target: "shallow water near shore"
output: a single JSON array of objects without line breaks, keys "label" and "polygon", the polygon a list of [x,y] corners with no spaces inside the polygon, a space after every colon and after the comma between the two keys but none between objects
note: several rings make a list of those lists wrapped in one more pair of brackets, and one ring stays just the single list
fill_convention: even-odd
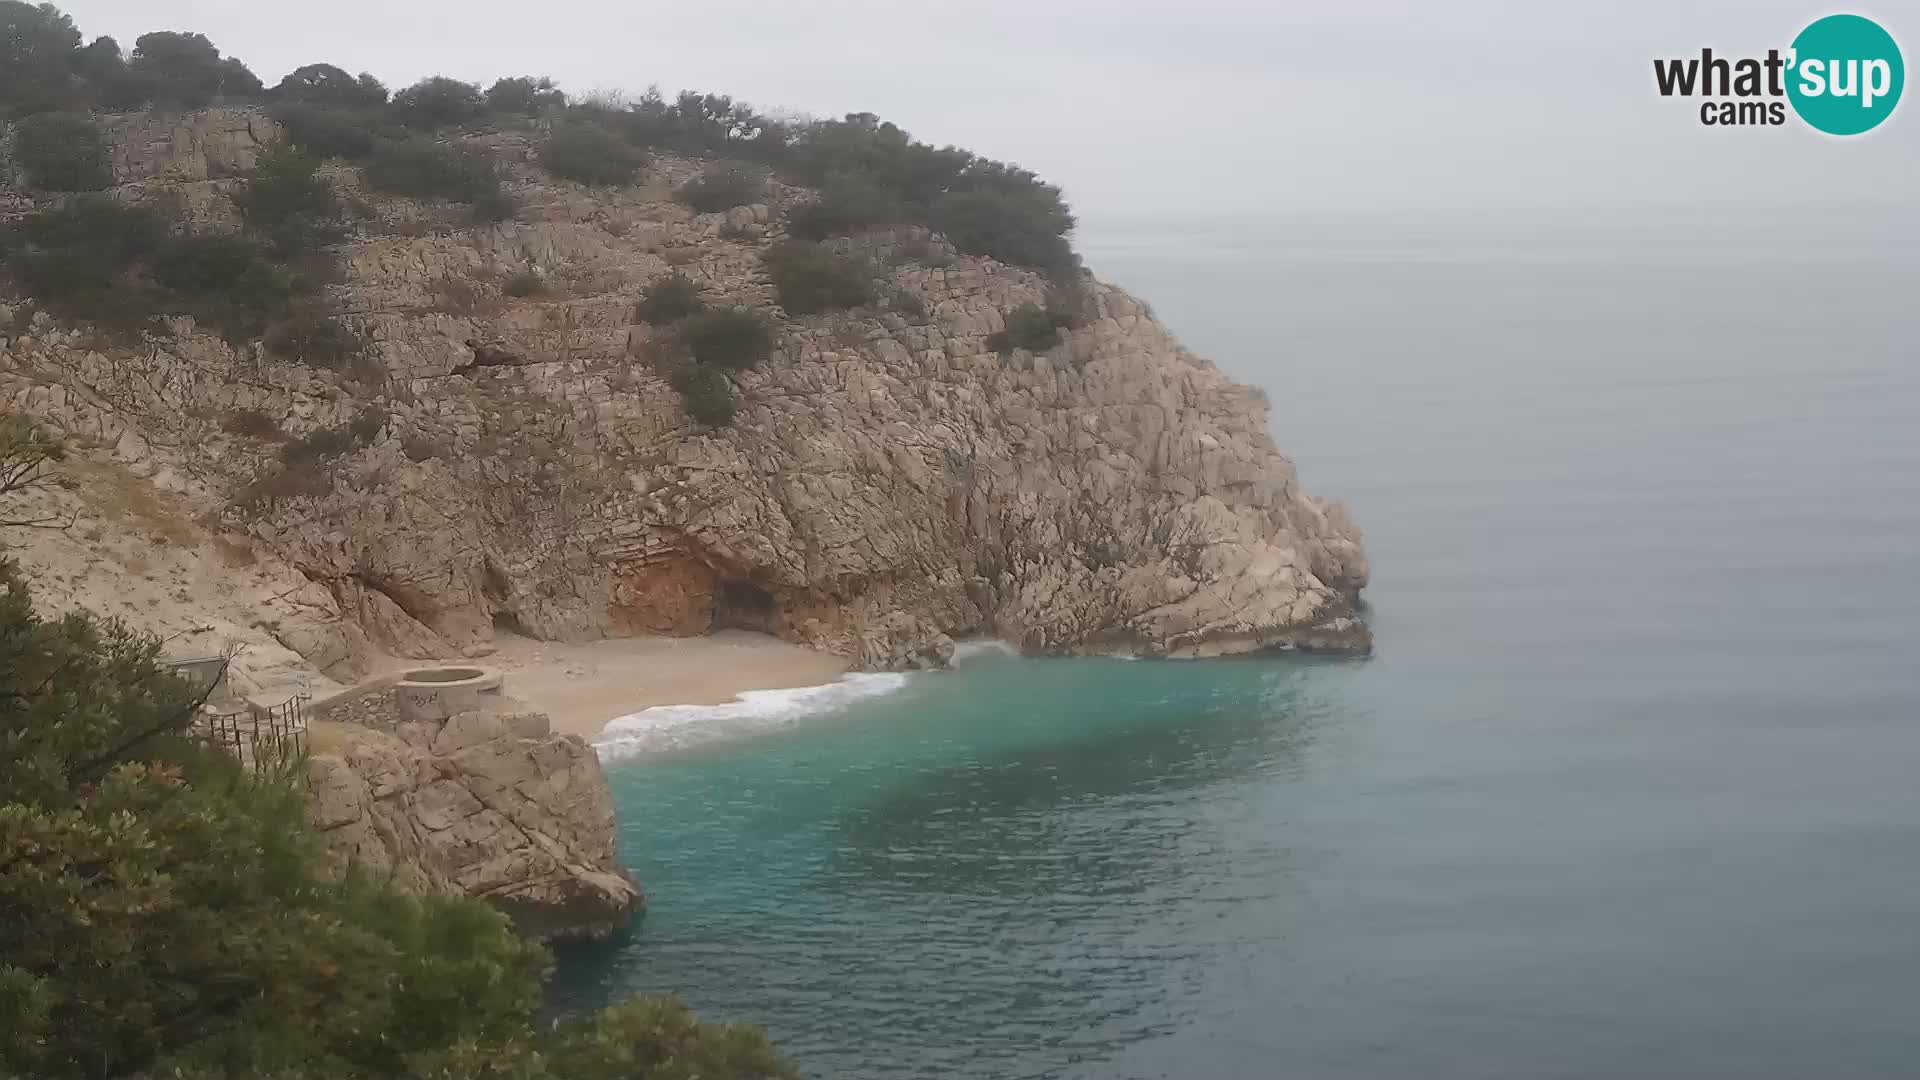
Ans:
[{"label": "shallow water near shore", "polygon": [[1145,297],[1191,346],[1272,395],[1272,431],[1312,491],[1346,499],[1368,535],[1378,655],[1364,662],[1283,657],[1209,662],[1033,660],[977,649],[956,670],[787,709],[735,708],[726,737],[611,759],[624,859],[650,891],[652,910],[618,943],[570,952],[556,991],[561,1006],[594,1004],[630,990],[676,990],[710,1017],[760,1022],[814,1075],[841,1077],[1704,1077],[1909,1076],[1920,1063],[1920,663],[1919,376],[1910,298],[1920,278],[1912,220],[1537,223],[1493,219],[1451,225],[1107,230],[1082,241],[1094,269]]}]

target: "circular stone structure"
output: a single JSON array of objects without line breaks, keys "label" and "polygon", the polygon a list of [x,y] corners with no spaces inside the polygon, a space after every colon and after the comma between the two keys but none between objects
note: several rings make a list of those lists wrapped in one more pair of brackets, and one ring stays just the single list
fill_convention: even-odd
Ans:
[{"label": "circular stone structure", "polygon": [[487,708],[500,702],[503,677],[498,671],[470,664],[412,669],[402,672],[393,685],[399,717],[403,722],[442,722],[459,713]]}]

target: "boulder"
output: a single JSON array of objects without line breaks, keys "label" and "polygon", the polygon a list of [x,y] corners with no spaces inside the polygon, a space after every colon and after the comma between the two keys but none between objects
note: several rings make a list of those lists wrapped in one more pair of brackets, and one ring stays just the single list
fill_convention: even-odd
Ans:
[{"label": "boulder", "polygon": [[308,818],[322,835],[329,864],[341,873],[351,867],[414,892],[476,897],[505,912],[522,932],[543,939],[600,938],[625,923],[641,902],[640,892],[615,861],[613,802],[595,752],[577,736],[552,736],[546,716],[521,708],[461,712],[437,724],[394,724],[386,731],[362,724],[324,723],[323,749],[311,756],[306,779]]}]

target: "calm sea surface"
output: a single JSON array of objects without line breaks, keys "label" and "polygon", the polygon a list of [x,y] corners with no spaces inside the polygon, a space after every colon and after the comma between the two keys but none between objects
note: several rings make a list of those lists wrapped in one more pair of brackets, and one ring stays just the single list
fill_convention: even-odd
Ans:
[{"label": "calm sea surface", "polygon": [[563,1000],[590,1004],[630,990],[677,990],[710,1017],[759,1021],[813,1074],[837,1077],[1314,1078],[1909,1077],[1920,1075],[1920,261],[1915,229],[1878,220],[1511,220],[1090,229],[1081,244],[1096,271],[1146,297],[1191,346],[1272,395],[1272,429],[1313,492],[1345,498],[1369,536],[1378,656],[1362,663],[1275,659],[1190,663],[1025,660],[981,648],[952,673],[868,681],[835,698],[766,698],[722,716],[731,739],[612,763],[626,861],[651,892],[652,910],[629,939],[567,958]]}]

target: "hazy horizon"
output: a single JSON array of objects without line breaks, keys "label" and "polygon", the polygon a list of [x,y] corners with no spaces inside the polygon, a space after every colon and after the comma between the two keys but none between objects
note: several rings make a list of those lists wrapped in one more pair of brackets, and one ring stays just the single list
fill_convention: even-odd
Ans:
[{"label": "hazy horizon", "polygon": [[[315,61],[373,73],[395,89],[434,73],[482,83],[513,74],[549,75],[571,92],[700,89],[823,118],[870,110],[932,143],[954,143],[1025,166],[1061,185],[1087,224],[1351,213],[1386,215],[1451,209],[1732,208],[1911,205],[1920,152],[1909,104],[1869,135],[1835,140],[1800,126],[1728,129],[1702,127],[1690,102],[1658,97],[1650,61],[1710,47],[1724,54],[1764,54],[1830,8],[1773,0],[1569,9],[1510,0],[1480,0],[1442,10],[1404,0],[1332,7],[1278,4],[1254,10],[1216,0],[1165,7],[1127,0],[1090,12],[1073,6],[974,0],[964,21],[862,0],[806,5],[743,0],[721,18],[702,7],[561,0],[530,9],[489,0],[379,4],[364,0],[279,9],[231,0],[80,0],[62,5],[90,38],[108,33],[129,50],[140,33],[163,29],[201,31],[271,85],[292,68]],[[1897,38],[1920,25],[1868,7]]]}]

